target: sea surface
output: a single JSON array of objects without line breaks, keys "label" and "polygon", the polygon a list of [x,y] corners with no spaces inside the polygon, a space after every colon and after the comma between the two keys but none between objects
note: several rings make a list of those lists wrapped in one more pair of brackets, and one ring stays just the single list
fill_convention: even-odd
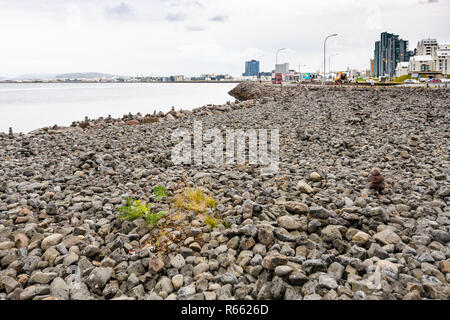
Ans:
[{"label": "sea surface", "polygon": [[27,133],[38,128],[55,125],[68,126],[74,121],[84,120],[85,115],[92,119],[110,116],[117,118],[129,113],[153,114],[154,110],[168,112],[173,105],[176,110],[182,109],[188,110],[208,104],[222,104],[235,99],[227,93],[238,84],[234,83],[16,83],[0,83],[0,132],[8,132],[10,126],[15,133],[20,132]]}]

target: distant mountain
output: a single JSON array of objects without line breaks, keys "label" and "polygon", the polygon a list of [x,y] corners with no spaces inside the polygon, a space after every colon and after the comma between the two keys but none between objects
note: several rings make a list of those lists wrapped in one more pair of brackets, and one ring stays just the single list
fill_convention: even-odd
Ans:
[{"label": "distant mountain", "polygon": [[46,80],[67,79],[75,79],[73,78],[82,79],[90,79],[103,78],[108,79],[120,77],[127,78],[127,77],[120,76],[102,73],[96,72],[80,72],[76,73],[54,74],[40,74],[36,73],[20,75],[20,76],[12,78],[0,78],[0,79],[15,80]]},{"label": "distant mountain", "polygon": [[85,79],[104,78],[109,79],[119,77],[114,75],[101,73],[97,72],[87,72],[85,73],[68,73],[56,75],[57,80],[58,79],[65,78],[73,79],[74,78],[81,79],[81,78]]}]

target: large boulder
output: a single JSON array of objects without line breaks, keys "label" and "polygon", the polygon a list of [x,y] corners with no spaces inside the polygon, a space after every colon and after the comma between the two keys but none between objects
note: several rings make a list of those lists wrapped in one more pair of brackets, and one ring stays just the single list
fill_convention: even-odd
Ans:
[{"label": "large boulder", "polygon": [[253,99],[258,99],[263,97],[269,95],[269,88],[266,86],[258,83],[252,82],[241,82],[234,88],[227,93],[236,99],[242,101]]}]

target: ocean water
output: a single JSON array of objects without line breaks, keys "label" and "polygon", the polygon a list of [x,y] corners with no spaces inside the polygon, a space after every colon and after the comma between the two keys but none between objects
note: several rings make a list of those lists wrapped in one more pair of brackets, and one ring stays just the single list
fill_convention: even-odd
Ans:
[{"label": "ocean water", "polygon": [[20,83],[16,84],[6,83],[0,83],[0,131],[7,132],[11,126],[14,132],[21,132],[26,133],[38,128],[55,125],[68,126],[74,121],[84,120],[85,115],[92,119],[110,115],[117,118],[129,113],[153,114],[153,110],[167,112],[174,106],[176,110],[182,109],[188,110],[208,104],[222,104],[235,99],[227,93],[238,84],[234,83]]}]

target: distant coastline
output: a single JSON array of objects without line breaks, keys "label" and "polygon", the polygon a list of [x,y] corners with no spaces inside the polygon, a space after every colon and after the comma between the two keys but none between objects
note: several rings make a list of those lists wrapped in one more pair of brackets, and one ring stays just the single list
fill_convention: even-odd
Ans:
[{"label": "distant coastline", "polygon": [[18,84],[25,83],[23,84],[30,83],[116,83],[114,84],[121,83],[164,83],[170,84],[177,83],[239,83],[243,81],[237,80],[194,80],[172,81],[174,82],[166,81],[128,81],[124,82],[118,81],[112,82],[114,81],[91,81],[79,80],[69,81],[71,80],[65,81],[50,81],[32,80],[28,81],[6,80],[0,80],[0,84],[5,83],[11,83]]}]

